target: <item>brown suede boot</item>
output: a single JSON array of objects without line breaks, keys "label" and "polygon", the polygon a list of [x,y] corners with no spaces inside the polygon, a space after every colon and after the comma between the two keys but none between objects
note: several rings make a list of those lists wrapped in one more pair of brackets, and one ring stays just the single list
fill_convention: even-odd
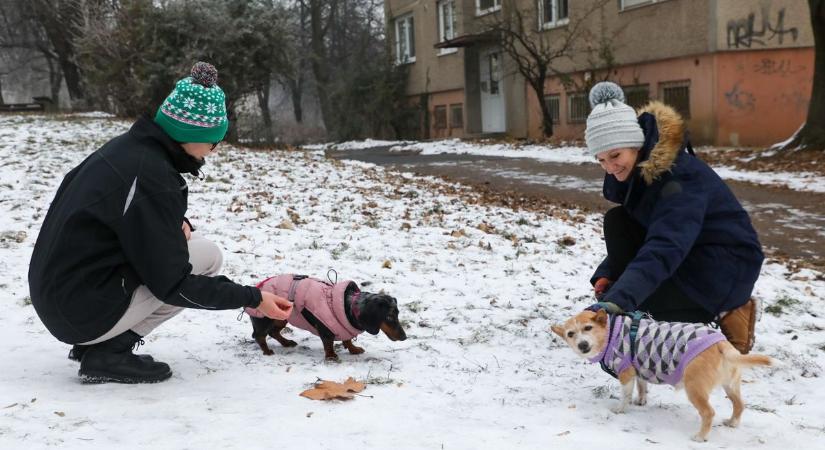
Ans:
[{"label": "brown suede boot", "polygon": [[748,354],[754,344],[755,339],[756,305],[755,301],[751,298],[743,305],[736,309],[727,312],[718,322],[722,332],[731,344],[743,354]]}]

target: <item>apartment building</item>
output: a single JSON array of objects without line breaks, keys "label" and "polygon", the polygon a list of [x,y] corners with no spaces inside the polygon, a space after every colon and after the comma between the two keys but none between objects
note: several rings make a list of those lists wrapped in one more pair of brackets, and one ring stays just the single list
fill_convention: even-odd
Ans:
[{"label": "apartment building", "polygon": [[[697,144],[763,146],[787,139],[806,119],[813,75],[814,49],[808,6],[806,0],[385,0],[386,31],[392,43],[397,64],[408,66],[410,101],[420,105],[421,138],[467,137],[503,134],[518,138],[541,138],[542,122],[539,101],[546,102],[552,113],[556,139],[581,139],[589,107],[586,87],[604,78],[624,86],[629,104],[637,107],[655,98],[677,108],[688,121],[692,137]],[[527,84],[514,59],[502,48],[500,34],[487,32],[490,23],[506,17],[513,7],[523,14],[531,29],[529,39],[542,39],[551,46],[573,34],[575,50],[554,62],[555,75],[548,79],[540,96]]]}]

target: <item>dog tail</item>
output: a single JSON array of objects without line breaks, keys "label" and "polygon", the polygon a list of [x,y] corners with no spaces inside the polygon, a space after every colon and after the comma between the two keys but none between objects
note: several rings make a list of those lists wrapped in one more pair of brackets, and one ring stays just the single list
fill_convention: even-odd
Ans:
[{"label": "dog tail", "polygon": [[741,367],[770,366],[775,365],[775,361],[769,356],[757,354],[753,354],[743,355],[731,345],[723,350],[724,357],[728,362]]}]

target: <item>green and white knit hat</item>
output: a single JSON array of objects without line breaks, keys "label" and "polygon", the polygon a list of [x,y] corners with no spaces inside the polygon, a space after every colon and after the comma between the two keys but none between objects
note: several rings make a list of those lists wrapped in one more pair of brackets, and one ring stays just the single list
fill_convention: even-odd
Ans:
[{"label": "green and white knit hat", "polygon": [[228,129],[228,121],[226,113],[224,93],[217,84],[218,74],[214,66],[204,62],[196,62],[191,71],[191,75],[177,82],[175,88],[158,109],[154,119],[173,140],[182,143],[214,143],[222,141]]}]

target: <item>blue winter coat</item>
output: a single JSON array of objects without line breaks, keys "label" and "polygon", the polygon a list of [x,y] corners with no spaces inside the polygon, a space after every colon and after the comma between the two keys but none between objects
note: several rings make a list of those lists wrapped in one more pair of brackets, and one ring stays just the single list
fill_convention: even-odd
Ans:
[{"label": "blue winter coat", "polygon": [[672,277],[675,283],[687,296],[713,314],[739,307],[749,299],[764,258],[758,238],[748,215],[728,187],[708,165],[694,156],[686,136],[682,119],[673,109],[658,102],[652,102],[640,111],[639,122],[644,131],[645,142],[641,149],[640,161],[628,181],[620,182],[612,175],[606,173],[603,190],[606,200],[621,204],[647,231],[643,245],[621,276],[611,275],[607,257],[597,269],[591,281],[604,277],[615,281],[606,294],[606,301],[615,303],[627,311],[635,310],[666,280]]}]

